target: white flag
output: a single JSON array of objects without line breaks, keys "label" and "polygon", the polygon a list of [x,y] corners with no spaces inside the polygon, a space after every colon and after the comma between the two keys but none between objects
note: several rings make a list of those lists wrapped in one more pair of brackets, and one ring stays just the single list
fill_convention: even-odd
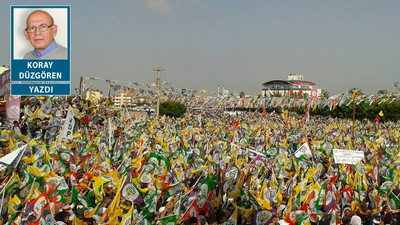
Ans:
[{"label": "white flag", "polygon": [[312,157],[312,153],[310,148],[307,142],[305,142],[294,154],[296,158],[300,157],[300,156],[305,154],[306,155]]},{"label": "white flag", "polygon": [[65,142],[70,139],[72,138],[73,134],[73,129],[75,124],[74,115],[72,108],[73,107],[69,107],[68,112],[66,118],[66,120],[62,128],[62,130],[60,136],[60,142]]},{"label": "white flag", "polygon": [[27,145],[24,145],[16,150],[0,158],[0,172],[4,171],[8,167],[15,168],[19,162],[27,147]]}]

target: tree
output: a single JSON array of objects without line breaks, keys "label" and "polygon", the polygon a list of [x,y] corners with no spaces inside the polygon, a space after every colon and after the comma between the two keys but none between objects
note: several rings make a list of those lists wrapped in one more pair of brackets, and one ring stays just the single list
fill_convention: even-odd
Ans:
[{"label": "tree", "polygon": [[325,98],[325,99],[329,98],[330,94],[328,91],[324,90],[322,90],[321,93],[320,97]]},{"label": "tree", "polygon": [[388,94],[388,90],[380,90],[376,93],[379,95],[384,95]]},{"label": "tree", "polygon": [[348,93],[351,94],[353,94],[354,91],[356,91],[357,95],[364,95],[364,94],[360,88],[352,88],[350,89],[349,89]]},{"label": "tree", "polygon": [[164,102],[160,103],[160,107],[159,111],[161,115],[165,115],[171,117],[179,117],[183,116],[187,109],[187,108],[184,104],[177,102],[169,101]]}]

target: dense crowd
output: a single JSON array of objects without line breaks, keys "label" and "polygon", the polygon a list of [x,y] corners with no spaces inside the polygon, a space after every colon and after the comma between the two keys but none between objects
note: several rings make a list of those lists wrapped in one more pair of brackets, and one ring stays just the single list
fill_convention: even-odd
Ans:
[{"label": "dense crowd", "polygon": [[[19,120],[2,129],[0,158],[27,145],[20,161],[4,170],[0,175],[1,216],[0,224],[331,224],[397,224],[400,205],[399,171],[400,167],[399,122],[375,123],[366,120],[357,122],[353,125],[351,120],[322,117],[310,117],[305,120],[304,116],[287,113],[264,113],[251,112],[227,114],[218,110],[203,110],[189,111],[181,118],[157,117],[146,114],[132,114],[128,109],[120,109],[101,103],[91,103],[83,100],[57,101],[30,99]],[[334,163],[333,149],[359,150],[364,152],[365,158],[355,165]],[[312,154],[294,154],[305,142],[310,148]],[[65,133],[69,126],[73,126],[71,136]],[[73,115],[73,122],[68,120],[68,114]]]}]

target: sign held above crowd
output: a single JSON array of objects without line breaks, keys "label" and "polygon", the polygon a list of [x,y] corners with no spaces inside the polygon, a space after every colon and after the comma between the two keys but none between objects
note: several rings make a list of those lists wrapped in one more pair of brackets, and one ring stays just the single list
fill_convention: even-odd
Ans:
[{"label": "sign held above crowd", "polygon": [[356,165],[358,161],[359,162],[365,158],[364,156],[364,152],[363,151],[351,150],[333,149],[333,153],[334,161],[336,164],[349,164]]}]

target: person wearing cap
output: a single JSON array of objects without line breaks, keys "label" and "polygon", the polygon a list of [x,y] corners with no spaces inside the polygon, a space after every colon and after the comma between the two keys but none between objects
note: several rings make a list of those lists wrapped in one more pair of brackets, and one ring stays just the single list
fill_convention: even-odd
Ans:
[{"label": "person wearing cap", "polygon": [[350,224],[352,215],[354,215],[354,214],[351,209],[348,205],[344,207],[342,214],[341,220],[344,225],[348,225]]},{"label": "person wearing cap", "polygon": [[381,215],[379,211],[374,211],[376,212],[372,212],[371,215],[372,223],[375,225],[383,225],[384,223],[381,218]]},{"label": "person wearing cap", "polygon": [[58,26],[54,24],[54,20],[52,16],[47,12],[42,10],[36,10],[27,17],[26,23],[26,27],[24,30],[24,34],[27,40],[29,40],[34,49],[26,53],[23,59],[67,59],[68,53],[67,48],[64,47],[56,43],[55,39],[54,39],[57,34]]}]

